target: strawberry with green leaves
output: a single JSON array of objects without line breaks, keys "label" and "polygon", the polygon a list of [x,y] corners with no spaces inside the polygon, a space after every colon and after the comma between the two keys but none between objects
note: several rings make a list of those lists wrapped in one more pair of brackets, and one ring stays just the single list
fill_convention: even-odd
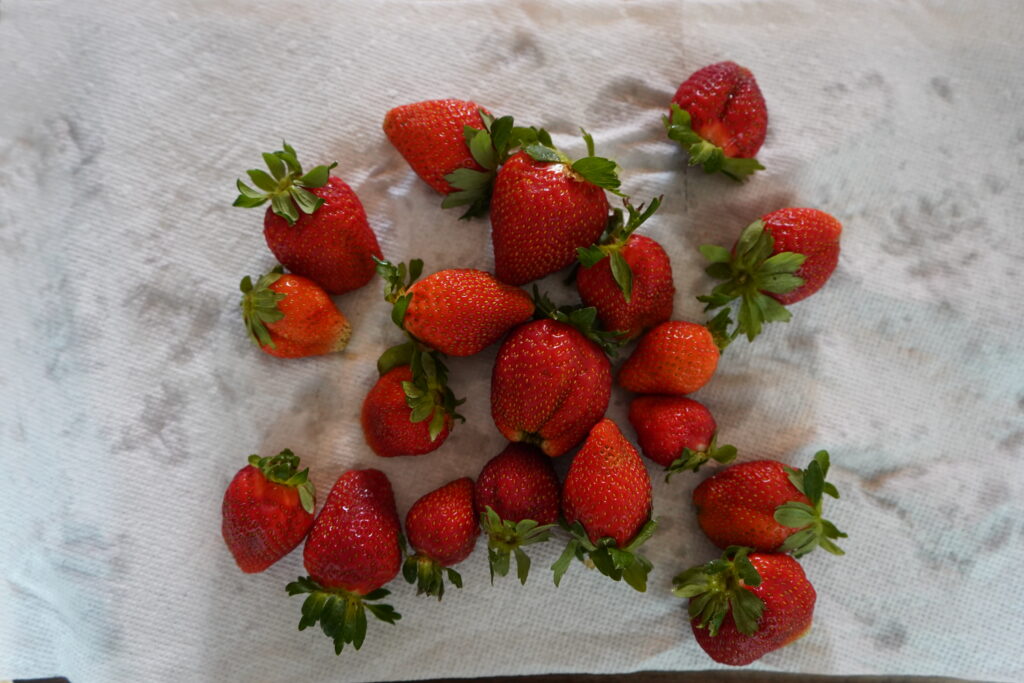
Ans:
[{"label": "strawberry with green leaves", "polygon": [[474,483],[469,477],[462,477],[422,496],[408,511],[405,521],[406,538],[415,553],[408,556],[403,564],[403,575],[409,583],[417,585],[417,593],[435,596],[441,601],[445,590],[444,577],[458,588],[462,587],[461,575],[450,567],[465,560],[474,549],[480,530],[474,508]]},{"label": "strawberry with green leaves", "polygon": [[669,321],[656,326],[644,335],[630,357],[621,368],[618,379],[620,386],[635,393],[651,394],[683,395],[697,391],[709,381],[716,370],[720,354],[715,334],[706,326],[686,321]]},{"label": "strawberry with green leaves", "polygon": [[734,446],[717,444],[716,433],[716,423],[710,411],[702,404],[692,399],[680,396],[656,396],[638,396],[630,404],[628,419],[637,432],[638,442],[645,456],[666,468],[666,481],[674,474],[687,470],[696,472],[704,463],[712,460],[724,464],[731,462],[738,452]]}]

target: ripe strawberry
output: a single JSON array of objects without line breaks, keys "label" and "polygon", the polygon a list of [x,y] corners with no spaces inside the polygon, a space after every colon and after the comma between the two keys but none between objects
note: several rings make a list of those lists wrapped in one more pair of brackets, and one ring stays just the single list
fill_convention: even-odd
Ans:
[{"label": "ripe strawberry", "polygon": [[691,165],[701,164],[707,173],[721,171],[736,180],[742,180],[754,172],[765,168],[754,158],[764,141],[767,127],[767,111],[764,99],[754,77],[748,69],[728,61],[706,66],[693,74],[681,84],[673,98],[670,109],[671,119],[663,118],[669,138],[678,142],[689,152]]},{"label": "ripe strawberry", "polygon": [[292,147],[283,142],[284,150],[262,155],[271,173],[256,169],[246,172],[258,189],[254,189],[238,181],[239,196],[233,205],[249,208],[259,206],[270,200],[272,205],[265,214],[264,233],[268,246],[279,262],[294,273],[311,279],[331,294],[341,294],[366,285],[374,274],[373,257],[383,258],[376,237],[369,225],[362,205],[353,190],[339,178],[328,176],[335,164],[319,166],[304,174]]},{"label": "ripe strawberry", "polygon": [[[383,370],[377,382],[364,399],[361,414],[361,421],[365,439],[373,451],[380,457],[392,457],[404,455],[422,455],[438,449],[445,441],[452,426],[455,403],[448,390],[441,391],[434,389],[424,392],[414,384],[414,372],[410,364],[398,364]],[[432,361],[431,355],[423,354],[422,358]],[[440,369],[434,368],[435,377]]]},{"label": "ripe strawberry", "polygon": [[238,566],[244,573],[254,573],[263,571],[288,554],[305,538],[313,522],[315,495],[313,484],[308,479],[308,468],[298,472],[299,458],[287,449],[272,457],[249,456],[248,465],[237,472],[225,492],[222,508],[222,535]]},{"label": "ripe strawberry", "polygon": [[605,329],[625,332],[625,339],[636,337],[645,329],[666,321],[671,317],[675,292],[670,261],[663,248],[654,239],[632,233],[656,211],[662,198],[655,198],[645,210],[643,205],[635,209],[627,198],[624,203],[629,215],[628,221],[624,223],[622,211],[616,208],[601,244],[576,250],[582,267],[577,274],[577,287],[584,305],[596,307],[602,325]]},{"label": "ripe strawberry", "polygon": [[380,620],[393,624],[401,616],[390,606],[372,602],[385,597],[390,593],[382,587],[397,575],[403,558],[399,541],[401,532],[392,488],[385,474],[375,469],[348,470],[338,478],[314,523],[304,547],[304,564],[309,575],[287,585],[288,595],[309,593],[303,604],[299,631],[319,622],[325,634],[334,640],[336,653],[340,654],[345,644],[352,644],[358,651],[365,637],[367,609]]},{"label": "ripe strawberry", "polygon": [[552,566],[556,586],[574,557],[583,560],[588,556],[597,570],[617,581],[623,579],[637,591],[645,592],[647,576],[653,565],[635,551],[653,533],[656,525],[651,516],[652,496],[649,476],[635,448],[627,441],[613,421],[607,418],[595,425],[571,465],[562,489],[562,512],[573,536],[560,559]]},{"label": "ripe strawberry", "polygon": [[461,575],[450,567],[468,558],[474,548],[480,530],[475,512],[473,495],[474,485],[470,478],[462,477],[426,494],[416,501],[407,513],[405,524],[407,538],[415,553],[407,557],[403,565],[403,575],[408,582],[417,585],[417,594],[434,595],[440,600],[444,593],[444,574],[458,588],[462,587]]},{"label": "ripe strawberry", "polygon": [[250,338],[265,352],[276,357],[289,358],[319,355],[343,350],[347,346],[351,333],[351,327],[346,317],[339,311],[325,291],[310,279],[284,272],[278,267],[259,277],[254,286],[249,275],[242,279],[240,287],[243,296],[240,304],[244,321]]},{"label": "ripe strawberry", "polygon": [[709,410],[699,402],[685,397],[675,396],[638,396],[631,402],[628,419],[637,433],[639,443],[644,455],[666,468],[666,480],[676,473],[686,470],[697,471],[703,463],[712,460],[725,464],[736,458],[736,448],[732,446],[718,446],[716,442],[716,424]]},{"label": "ripe strawberry", "polygon": [[688,598],[691,628],[698,643],[715,662],[742,667],[802,637],[811,627],[816,593],[798,562],[786,555],[755,553],[748,548],[734,546],[727,549],[722,558],[690,569],[675,577],[673,593],[679,597]]},{"label": "ripe strawberry", "polygon": [[633,353],[621,369],[618,380],[622,387],[635,393],[680,395],[695,392],[708,382],[716,370],[720,353],[712,333],[707,327],[695,323],[680,321],[670,321],[657,326],[643,336]]},{"label": "ripe strawberry", "polygon": [[492,584],[495,575],[504,576],[508,573],[511,556],[515,554],[518,578],[525,585],[530,566],[530,559],[521,546],[547,541],[559,513],[559,483],[550,459],[534,447],[520,443],[511,443],[483,467],[476,481],[474,495],[476,512],[489,539],[488,550]]},{"label": "ripe strawberry", "polygon": [[744,545],[763,552],[792,552],[799,558],[820,546],[831,553],[840,555],[844,552],[831,540],[847,537],[830,522],[822,518],[822,496],[826,493],[838,499],[839,495],[834,485],[825,481],[830,464],[827,451],[819,451],[806,470],[793,469],[773,460],[752,461],[730,466],[701,483],[693,492],[693,499],[701,528],[712,542],[723,548],[733,545]]}]

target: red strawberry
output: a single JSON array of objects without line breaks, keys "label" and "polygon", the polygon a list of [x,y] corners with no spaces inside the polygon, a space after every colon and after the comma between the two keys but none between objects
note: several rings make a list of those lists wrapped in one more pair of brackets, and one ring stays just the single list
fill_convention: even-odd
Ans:
[{"label": "red strawberry", "polygon": [[805,471],[791,468],[772,460],[753,461],[730,466],[701,483],[693,492],[693,502],[697,508],[698,522],[711,541],[722,548],[732,545],[744,545],[763,552],[792,552],[799,558],[820,546],[831,553],[840,555],[844,552],[831,540],[847,537],[830,522],[822,518],[822,495],[826,493],[838,499],[839,495],[834,485],[825,481],[830,464],[827,451],[819,451]]},{"label": "red strawberry", "polygon": [[[366,442],[376,454],[383,457],[392,457],[404,455],[420,455],[434,451],[444,443],[452,427],[453,413],[444,407],[445,398],[433,390],[423,393],[413,382],[413,369],[407,364],[400,364],[383,371],[377,382],[364,399],[361,414],[361,422]],[[416,408],[410,406],[410,402],[416,403]]]},{"label": "red strawberry", "polygon": [[351,643],[358,651],[366,635],[366,609],[379,619],[392,624],[401,617],[391,606],[372,602],[387,596],[390,592],[381,588],[396,576],[401,565],[400,528],[393,492],[386,475],[375,469],[349,470],[338,478],[314,523],[304,547],[304,563],[309,575],[287,585],[289,595],[309,593],[303,605],[299,631],[320,622],[325,634],[334,640],[336,653],[340,653],[345,644]]},{"label": "red strawberry", "polygon": [[767,127],[767,111],[764,99],[751,71],[729,61],[707,66],[697,71],[681,84],[673,98],[670,110],[671,119],[664,119],[669,138],[678,142],[689,152],[691,165],[701,164],[707,173],[720,171],[739,181],[764,167],[754,158],[764,141]]},{"label": "red strawberry", "polygon": [[525,585],[531,561],[521,546],[547,541],[559,513],[559,484],[550,458],[532,446],[520,443],[511,443],[483,467],[476,481],[474,495],[476,512],[489,539],[488,551],[492,583],[495,575],[505,576],[509,569],[511,556],[515,554],[518,578]]},{"label": "red strawberry", "polygon": [[629,421],[637,432],[638,440],[644,455],[667,468],[666,480],[674,474],[684,470],[697,471],[702,464],[712,459],[723,464],[730,462],[736,457],[736,448],[732,446],[718,446],[716,442],[716,424],[709,410],[697,401],[682,396],[638,396],[632,401],[629,411]]},{"label": "red strawberry", "polygon": [[787,555],[751,553],[749,548],[730,547],[722,558],[684,572],[674,579],[673,594],[689,599],[689,612],[692,630],[698,643],[715,662],[736,666],[747,665],[768,653],[785,646],[804,636],[811,627],[816,594],[799,563]]},{"label": "red strawberry", "polygon": [[707,327],[695,323],[680,321],[670,321],[653,328],[643,337],[630,357],[621,369],[618,380],[622,387],[635,393],[680,395],[695,392],[708,382],[716,370],[720,353],[712,333]]},{"label": "red strawberry", "polygon": [[313,522],[315,493],[312,482],[308,481],[308,468],[298,473],[299,458],[287,449],[273,457],[262,458],[252,454],[248,460],[250,464],[238,471],[225,492],[222,508],[222,536],[242,572],[251,573],[263,571],[293,550],[306,536]]},{"label": "red strawberry", "polygon": [[257,207],[270,200],[273,206],[266,211],[263,234],[272,253],[288,270],[313,280],[330,294],[341,294],[366,285],[374,274],[373,257],[383,258],[375,234],[368,224],[365,212],[357,196],[347,184],[338,178],[329,176],[329,171],[337,164],[318,166],[304,175],[293,148],[284,143],[284,150],[262,155],[271,173],[260,170],[248,170],[248,175],[259,189],[254,189],[238,181],[239,196],[235,201],[234,206]]},{"label": "red strawberry", "polygon": [[655,198],[648,207],[633,208],[628,199],[624,201],[630,219],[624,223],[622,211],[617,209],[601,244],[577,250],[582,267],[577,274],[577,287],[584,305],[596,307],[602,325],[605,329],[625,332],[625,339],[636,337],[645,329],[666,321],[671,317],[675,292],[670,261],[663,248],[654,239],[632,233],[656,211],[662,198]]},{"label": "red strawberry", "polygon": [[470,478],[464,477],[447,484],[423,496],[415,502],[407,513],[405,524],[407,538],[415,553],[407,558],[403,566],[403,574],[409,583],[417,584],[417,593],[437,596],[439,600],[444,596],[444,574],[458,588],[462,587],[461,575],[450,567],[463,561],[470,555],[475,546],[480,530],[474,507],[473,491],[475,486]]},{"label": "red strawberry", "polygon": [[279,267],[258,278],[256,284],[247,275],[241,282],[240,288],[243,293],[241,308],[245,324],[250,337],[265,352],[276,357],[289,358],[319,355],[343,350],[347,346],[351,333],[351,327],[346,317],[339,311],[325,291],[310,279],[291,274],[284,274]]},{"label": "red strawberry", "polygon": [[595,425],[571,465],[562,489],[562,511],[573,537],[559,560],[552,566],[556,586],[575,555],[581,560],[587,555],[598,570],[617,581],[623,579],[636,590],[645,592],[647,575],[652,567],[647,559],[634,552],[654,532],[655,523],[651,516],[652,496],[650,479],[637,451],[625,438],[613,421],[607,418]]}]

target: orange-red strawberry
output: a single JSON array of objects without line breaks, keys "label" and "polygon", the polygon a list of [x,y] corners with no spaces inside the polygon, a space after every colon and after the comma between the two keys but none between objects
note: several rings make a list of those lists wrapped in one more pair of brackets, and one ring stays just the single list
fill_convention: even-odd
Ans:
[{"label": "orange-red strawberry", "polygon": [[690,154],[690,165],[701,164],[707,173],[720,171],[739,181],[764,167],[754,159],[765,138],[768,118],[765,102],[755,79],[749,70],[730,61],[708,65],[697,71],[680,85],[671,103],[670,118],[664,119],[669,138],[678,142]]},{"label": "orange-red strawberry", "polygon": [[488,537],[488,550],[492,584],[495,574],[503,576],[507,575],[512,555],[516,557],[517,573],[521,583],[525,584],[530,566],[530,560],[521,546],[547,541],[552,527],[557,520],[560,506],[560,489],[551,459],[534,447],[523,443],[511,443],[500,453],[485,464],[476,481],[474,492],[475,508],[481,524]]},{"label": "orange-red strawberry", "polygon": [[756,553],[747,548],[730,547],[722,558],[688,570],[675,577],[673,594],[688,599],[691,628],[698,643],[715,662],[734,666],[747,665],[772,651],[785,646],[805,635],[811,627],[816,593],[798,562],[788,555]]},{"label": "orange-red strawberry", "polygon": [[408,582],[417,585],[417,594],[434,595],[440,600],[444,593],[444,576],[457,587],[462,588],[461,575],[450,567],[468,558],[474,548],[480,530],[474,507],[474,483],[469,477],[462,477],[426,494],[415,502],[406,515],[405,524],[406,537],[414,552],[403,564],[403,574]]},{"label": "orange-red strawberry", "polygon": [[728,467],[700,484],[693,492],[693,500],[701,528],[712,542],[723,548],[733,545],[741,545],[767,552],[793,552],[796,557],[801,557],[819,546],[836,555],[844,553],[832,540],[847,536],[822,516],[822,494],[839,497],[837,488],[824,480],[830,465],[827,451],[819,451],[805,470],[791,468],[772,460],[745,462]]},{"label": "orange-red strawberry", "polygon": [[335,164],[317,167],[304,174],[294,149],[285,143],[282,150],[262,155],[271,173],[256,169],[246,171],[258,190],[238,181],[239,196],[235,201],[234,206],[255,207],[270,201],[272,205],[266,212],[264,222],[264,236],[272,254],[291,272],[311,279],[331,294],[341,294],[366,285],[374,274],[374,257],[383,258],[375,234],[369,225],[362,205],[354,191],[341,179],[328,176]]},{"label": "orange-red strawberry", "polygon": [[628,418],[637,433],[638,441],[644,455],[667,469],[666,481],[673,474],[686,470],[697,471],[701,465],[710,459],[724,464],[732,461],[736,456],[736,448],[732,446],[718,446],[716,439],[716,423],[710,411],[702,404],[685,396],[637,396],[630,405]]},{"label": "orange-red strawberry", "polygon": [[315,493],[312,482],[308,481],[308,468],[298,472],[299,458],[287,449],[272,457],[249,456],[248,465],[239,470],[228,486],[222,504],[222,535],[238,566],[243,572],[252,573],[263,571],[293,550],[306,536],[313,522]]},{"label": "orange-red strawberry", "polygon": [[653,565],[635,551],[654,532],[655,523],[651,517],[652,496],[650,479],[637,451],[625,438],[612,420],[606,418],[594,426],[580,450],[574,458],[563,485],[561,502],[563,515],[573,537],[562,556],[552,567],[556,586],[575,555],[582,560],[588,556],[597,569],[614,580],[624,580],[637,591],[645,592],[647,576]]},{"label": "orange-red strawberry", "polygon": [[425,397],[413,383],[413,371],[409,364],[399,364],[384,371],[364,400],[361,413],[361,422],[366,442],[376,454],[383,457],[392,457],[404,455],[420,455],[434,451],[444,443],[452,426],[453,414],[443,407],[444,397],[435,396],[435,391],[428,392],[424,409],[412,408],[410,401]]},{"label": "orange-red strawberry", "polygon": [[392,488],[385,474],[376,469],[348,470],[335,483],[307,538],[304,550],[304,564],[309,575],[287,585],[288,595],[309,594],[303,605],[299,631],[319,622],[325,634],[334,640],[336,653],[340,653],[345,644],[351,644],[358,650],[363,642],[366,630],[366,609],[379,619],[392,624],[401,616],[390,606],[373,602],[390,594],[382,587],[397,575],[402,561],[402,552],[399,541],[401,531]]},{"label": "orange-red strawberry", "polygon": [[347,346],[351,333],[351,327],[347,319],[338,309],[325,291],[310,279],[292,274],[285,274],[279,267],[259,277],[254,285],[249,275],[242,279],[240,287],[243,294],[240,306],[249,337],[267,353],[276,357],[291,358],[325,354],[342,350]]},{"label": "orange-red strawberry", "polygon": [[630,357],[621,369],[618,380],[622,387],[635,393],[680,395],[695,392],[710,380],[717,367],[720,353],[711,331],[706,326],[684,321],[669,321],[655,327],[645,334]]}]

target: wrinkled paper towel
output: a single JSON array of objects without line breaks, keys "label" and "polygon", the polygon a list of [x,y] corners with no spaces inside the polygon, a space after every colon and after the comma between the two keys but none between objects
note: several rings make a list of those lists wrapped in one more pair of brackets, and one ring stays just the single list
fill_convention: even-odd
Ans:
[{"label": "wrinkled paper towel", "polygon": [[[774,457],[801,466],[819,448],[830,449],[841,497],[828,515],[850,534],[843,559],[816,552],[803,563],[819,594],[813,630],[799,643],[762,658],[753,669],[853,674],[936,674],[1002,681],[1024,681],[1019,575],[1024,555],[1022,276],[1022,16],[1009,3],[641,2],[273,2],[58,2],[15,0],[0,5],[0,255],[6,298],[0,370],[0,443],[4,513],[0,521],[0,676],[68,675],[74,683],[91,681],[258,680],[350,681],[514,673],[708,669],[715,666],[694,643],[669,583],[676,571],[717,554],[699,532],[687,500],[702,473],[663,483],[652,465],[659,530],[645,549],[655,566],[646,595],[575,565],[556,591],[545,569],[559,553],[554,543],[535,549],[534,576],[524,588],[511,577],[490,587],[483,544],[460,568],[466,584],[439,604],[396,582],[392,602],[404,617],[396,627],[372,622],[364,648],[337,656],[319,630],[296,631],[301,599],[286,596],[283,585],[303,573],[299,551],[261,575],[238,572],[218,535],[222,490],[248,454],[291,448],[311,467],[321,500],[347,467],[379,467],[393,479],[401,515],[423,492],[478,470],[504,444],[488,416],[489,371],[496,349],[449,364],[467,418],[440,451],[422,458],[377,459],[363,443],[357,416],[380,351],[398,339],[377,282],[336,300],[355,326],[352,344],[343,355],[291,362],[268,358],[248,344],[237,312],[237,282],[274,264],[261,236],[261,213],[232,208],[234,180],[286,137],[309,165],[338,159],[337,173],[358,191],[388,258],[426,258],[428,272],[452,266],[492,267],[487,221],[459,222],[387,144],[379,125],[390,106],[435,97],[465,97],[549,130],[570,155],[584,152],[578,125],[593,132],[600,152],[621,162],[625,189],[639,199],[665,194],[664,208],[643,229],[668,249],[677,279],[676,318],[703,319],[695,294],[710,288],[696,246],[728,242],[756,216],[787,205],[821,207],[845,222],[841,266],[825,290],[793,308],[794,320],[729,349],[714,380],[698,393],[743,458]],[[769,134],[760,158],[768,168],[742,186],[692,169],[664,135],[660,119],[676,86],[697,67],[725,58],[752,67],[770,106]],[[624,428],[628,396],[617,392],[609,412]],[[565,302],[572,294],[552,276],[544,285]]]}]

